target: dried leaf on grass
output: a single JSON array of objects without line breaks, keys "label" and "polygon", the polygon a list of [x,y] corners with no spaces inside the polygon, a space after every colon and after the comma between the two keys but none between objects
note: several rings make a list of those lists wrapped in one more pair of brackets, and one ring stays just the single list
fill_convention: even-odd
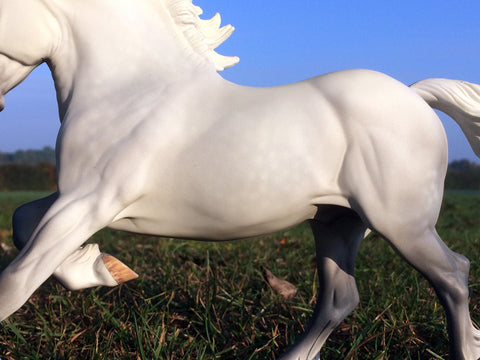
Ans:
[{"label": "dried leaf on grass", "polygon": [[4,252],[8,253],[12,251],[13,249],[12,247],[4,242],[5,239],[11,235],[11,234],[10,230],[4,229],[0,229],[0,247]]},{"label": "dried leaf on grass", "polygon": [[264,273],[266,280],[272,289],[277,293],[282,296],[284,300],[291,300],[295,297],[297,293],[297,289],[294,285],[287,281],[278,278],[269,270],[265,268]]},{"label": "dried leaf on grass", "polygon": [[10,231],[6,229],[0,229],[0,241],[6,238],[10,235]]}]

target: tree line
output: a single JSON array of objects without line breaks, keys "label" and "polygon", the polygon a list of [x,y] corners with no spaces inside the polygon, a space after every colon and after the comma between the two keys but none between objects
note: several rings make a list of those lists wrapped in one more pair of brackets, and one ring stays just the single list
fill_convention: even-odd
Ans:
[{"label": "tree line", "polygon": [[53,148],[47,146],[40,150],[19,150],[15,152],[11,153],[0,152],[0,165],[15,164],[33,164],[44,163],[55,164],[55,152]]},{"label": "tree line", "polygon": [[[50,147],[45,147],[40,150],[20,150],[13,153],[4,153],[0,152],[0,191],[31,190],[56,190],[56,184],[55,151]],[[454,190],[471,190],[480,191],[480,165],[466,160],[455,160],[449,164],[444,188]]]},{"label": "tree line", "polygon": [[469,161],[464,159],[465,160],[459,160],[453,161],[449,164],[446,177],[445,184],[445,189],[456,190],[480,190],[480,165]]},{"label": "tree line", "polygon": [[33,190],[50,190],[54,191],[56,187],[55,151],[50,147],[45,147],[40,150],[28,150],[26,151],[20,150],[13,153],[6,153],[0,152],[0,191]]}]

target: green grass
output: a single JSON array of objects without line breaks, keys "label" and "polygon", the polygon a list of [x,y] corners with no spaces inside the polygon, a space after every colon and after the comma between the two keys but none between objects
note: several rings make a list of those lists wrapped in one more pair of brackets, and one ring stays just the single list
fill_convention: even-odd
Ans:
[{"label": "green grass", "polygon": [[[100,231],[91,241],[100,243],[102,250],[116,256],[140,274],[139,279],[115,288],[99,288],[74,292],[67,291],[52,279],[46,282],[19,311],[6,320],[0,327],[0,359],[209,359],[274,359],[288,347],[303,330],[311,315],[316,291],[314,243],[307,224],[262,238],[223,243],[209,243],[141,236],[107,230]],[[443,310],[428,284],[389,248],[383,240],[372,235],[361,244],[355,272],[362,301],[355,311],[333,333],[322,351],[322,359],[447,359],[448,346]],[[472,262],[470,281],[472,314],[475,320],[479,320],[479,289],[480,194],[448,193],[437,229],[445,241],[455,250],[468,256]],[[46,194],[36,193],[0,193],[0,229],[10,230],[10,217],[15,207],[24,202]],[[264,267],[297,285],[299,292],[294,301],[286,302],[272,292],[263,279]],[[2,268],[14,258],[16,252],[0,250],[0,264]],[[11,246],[11,235],[3,242]]]}]

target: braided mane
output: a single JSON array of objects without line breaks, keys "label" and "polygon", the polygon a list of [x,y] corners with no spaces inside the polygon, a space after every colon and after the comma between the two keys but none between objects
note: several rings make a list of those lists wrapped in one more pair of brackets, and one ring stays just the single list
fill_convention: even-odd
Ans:
[{"label": "braided mane", "polygon": [[194,52],[198,54],[209,62],[213,63],[218,72],[237,64],[239,61],[239,57],[230,57],[219,55],[214,49],[224,42],[234,31],[234,27],[230,25],[220,27],[221,21],[221,16],[217,13],[209,20],[202,20],[199,16],[204,12],[200,7],[193,5],[192,0],[165,0],[165,4],[178,30],[191,46]]}]

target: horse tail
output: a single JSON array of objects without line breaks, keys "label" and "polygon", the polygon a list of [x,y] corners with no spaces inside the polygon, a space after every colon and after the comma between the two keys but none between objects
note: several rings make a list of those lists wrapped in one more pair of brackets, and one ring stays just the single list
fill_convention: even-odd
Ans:
[{"label": "horse tail", "polygon": [[457,80],[441,79],[426,79],[413,84],[409,87],[416,92],[421,97],[433,108],[440,110],[448,115],[456,121],[469,141],[471,147],[477,156],[480,157],[480,85]]}]

